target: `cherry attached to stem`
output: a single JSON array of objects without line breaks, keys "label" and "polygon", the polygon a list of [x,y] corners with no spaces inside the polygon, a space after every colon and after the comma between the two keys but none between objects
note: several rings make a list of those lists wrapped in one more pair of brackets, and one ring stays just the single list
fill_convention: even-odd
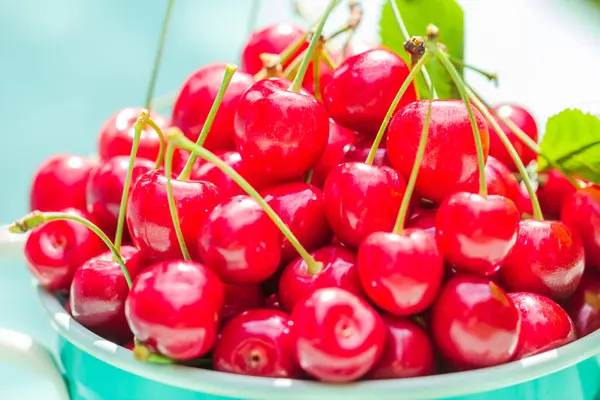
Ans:
[{"label": "cherry attached to stem", "polygon": [[184,259],[187,260],[191,260],[191,257],[186,245],[184,236],[181,227],[173,192],[172,177],[172,166],[175,147],[169,142],[167,149],[167,154],[165,162],[165,170],[167,193],[167,197],[169,208],[173,223],[176,236]]}]

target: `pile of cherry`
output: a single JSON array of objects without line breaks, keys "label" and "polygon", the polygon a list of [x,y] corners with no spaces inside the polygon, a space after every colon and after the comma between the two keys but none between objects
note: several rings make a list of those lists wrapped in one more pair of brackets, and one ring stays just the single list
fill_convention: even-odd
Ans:
[{"label": "pile of cherry", "polygon": [[[382,47],[363,49],[350,47],[335,69],[322,60],[319,70],[310,64],[300,90],[265,66],[263,53],[279,54],[306,32],[287,24],[277,24],[254,32],[242,53],[240,70],[233,74],[202,147],[211,151],[252,186],[291,232],[286,235],[253,193],[248,194],[226,170],[200,156],[188,164],[190,143],[171,152],[173,174],[168,181],[162,156],[166,142],[184,143],[181,135],[156,135],[176,126],[190,141],[197,142],[222,87],[227,64],[205,65],[183,83],[170,120],[152,111],[144,121],[134,163],[130,163],[135,127],[142,108],[127,108],[111,116],[99,131],[98,161],[73,155],[54,155],[39,168],[32,182],[31,205],[37,224],[28,237],[25,250],[28,266],[47,290],[68,295],[67,308],[75,320],[102,337],[131,348],[140,360],[206,365],[218,371],[256,376],[315,379],[332,382],[412,377],[498,365],[560,347],[600,328],[600,190],[582,181],[579,190],[557,170],[540,175],[537,192],[545,220],[534,219],[530,198],[509,154],[481,112],[472,107],[484,153],[487,195],[479,195],[477,148],[465,102],[458,100],[434,100],[431,104],[428,137],[412,193],[406,193],[430,103],[418,98],[412,82],[402,97],[377,151],[365,162],[388,109],[411,69],[398,55]],[[536,122],[526,110],[514,105],[502,105],[493,109],[538,141]],[[122,269],[101,238],[76,219],[63,219],[61,215],[82,218],[97,225],[114,243],[133,282],[130,290]],[[496,116],[525,165],[537,158]],[[118,234],[119,212],[124,190],[128,188],[124,230]],[[168,199],[170,187],[177,212],[175,225]],[[409,205],[407,214],[398,219],[403,199]],[[307,42],[296,51],[299,55],[309,46]],[[16,224],[26,230],[26,219]]]}]

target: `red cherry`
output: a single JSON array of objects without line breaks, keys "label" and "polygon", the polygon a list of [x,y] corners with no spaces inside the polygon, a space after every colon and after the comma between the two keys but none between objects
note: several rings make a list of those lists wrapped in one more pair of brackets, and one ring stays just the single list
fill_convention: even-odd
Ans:
[{"label": "red cherry", "polygon": [[[114,261],[112,253],[108,251],[86,261],[75,273],[70,290],[70,299],[73,318],[87,328],[106,339],[118,343],[124,343],[132,339],[132,334],[125,317],[124,306],[129,290],[124,276],[118,263]],[[134,279],[145,266],[140,251],[130,246],[122,246],[120,252],[131,278]]]},{"label": "red cherry", "polygon": [[375,365],[368,374],[368,379],[391,379],[415,377],[431,375],[435,373],[435,359],[433,347],[430,339],[423,329],[417,324],[407,319],[387,315],[383,315],[382,319],[387,331],[387,338],[383,353]]},{"label": "red cherry", "polygon": [[[343,126],[368,135],[376,135],[394,98],[410,71],[403,59],[391,51],[380,49],[373,49],[345,59],[336,69],[330,82],[324,89],[323,100],[331,117]],[[401,100],[398,109],[404,105],[416,100],[415,86],[411,83]]]},{"label": "red cherry", "polygon": [[[172,119],[172,125],[176,126],[182,130],[186,137],[195,142],[198,138],[221,85],[227,63],[215,63],[206,65],[192,73],[185,81],[173,106]],[[211,150],[234,150],[234,118],[240,98],[245,91],[255,82],[251,75],[241,72],[237,72],[233,75],[203,146]]]},{"label": "red cherry", "polygon": [[[323,192],[312,185],[296,182],[274,186],[262,191],[261,195],[280,217],[307,251],[311,251],[319,248],[330,242],[332,235],[331,230],[326,219]],[[282,261],[287,263],[298,256],[297,252],[285,237],[282,242]]]},{"label": "red cherry", "polygon": [[230,285],[224,284],[224,303],[220,318],[221,322],[226,321],[248,310],[260,308],[265,304],[265,299],[260,286],[258,285]]},{"label": "red cherry", "polygon": [[504,363],[512,359],[516,351],[518,342],[521,323],[519,312],[505,292],[498,286],[487,279],[468,275],[461,275],[450,279],[442,288],[438,297],[433,306],[431,324],[433,336],[437,347],[443,357],[451,364],[456,367],[465,369],[487,367]]},{"label": "red cherry", "polygon": [[[117,156],[105,161],[93,170],[87,183],[87,210],[98,223],[100,228],[111,237],[114,236],[117,226],[118,218],[124,185],[129,165],[129,157],[123,156]],[[135,158],[131,181],[134,182],[143,174],[155,168],[155,163],[149,160],[141,158]],[[125,229],[125,237],[130,237],[126,229]]]},{"label": "red cherry", "polygon": [[235,120],[236,143],[237,149],[250,168],[262,170],[265,176],[274,181],[281,182],[300,178],[315,166],[325,150],[329,134],[329,119],[325,107],[312,96],[304,92],[296,93],[289,90],[291,83],[285,80],[273,78],[260,81],[249,88],[241,98]]},{"label": "red cherry", "polygon": [[578,337],[583,337],[600,329],[600,277],[592,272],[584,274],[580,283],[573,295],[569,297],[565,303],[565,309],[569,314],[575,325]]},{"label": "red cherry", "polygon": [[[106,247],[100,238],[85,226],[77,222],[68,220],[58,220],[45,223],[32,230],[25,243],[24,253],[28,268],[44,288],[50,291],[68,290],[76,270],[87,260],[105,251]],[[72,214],[91,220],[87,214],[75,209],[66,209],[61,211]]]},{"label": "red cherry", "polygon": [[298,258],[286,266],[280,278],[278,296],[282,309],[286,311],[292,311],[297,303],[317,289],[329,287],[340,287],[361,297],[365,297],[359,278],[356,266],[356,256],[354,252],[341,246],[331,245],[317,250],[310,253],[316,261],[322,263],[322,269],[313,275],[308,272],[306,263],[302,258]]},{"label": "red cherry", "polygon": [[281,378],[294,378],[299,376],[301,372],[295,358],[294,338],[291,332],[292,323],[288,315],[280,311],[264,309],[257,309],[244,312],[227,323],[221,332],[213,353],[213,365],[215,370],[223,372],[254,376]]},{"label": "red cherry", "polygon": [[197,241],[200,258],[206,265],[218,274],[222,281],[228,284],[256,284],[265,280],[277,270],[281,257],[281,248],[282,236],[280,231],[256,201],[249,196],[241,195],[225,200],[214,208],[206,220]]},{"label": "red cherry", "polygon": [[[347,162],[358,162],[365,163],[373,143],[373,139],[369,137],[364,137],[347,146],[344,161]],[[373,165],[384,166],[391,166],[391,165],[387,156],[387,151],[385,147],[385,142],[383,139],[381,145],[377,150],[373,161]]]},{"label": "red cherry", "polygon": [[435,241],[435,237],[429,232],[419,229],[408,229],[400,233],[376,232],[366,237],[359,247],[357,267],[359,276],[363,287],[369,298],[379,307],[392,314],[400,316],[409,316],[423,311],[432,304],[440,288],[444,273],[444,263]]},{"label": "red cherry", "polygon": [[525,185],[521,184],[518,187],[516,204],[522,214],[526,214],[532,216],[533,216],[533,208],[530,195]]},{"label": "red cherry", "polygon": [[364,238],[374,232],[392,230],[406,187],[404,180],[391,168],[383,166],[377,166],[360,163],[344,163],[333,169],[326,181],[324,189],[325,210],[328,221],[336,236],[345,244],[357,247]]},{"label": "red cherry", "polygon": [[[519,183],[513,172],[501,162],[492,156],[488,156],[485,167],[485,175],[487,186],[488,194],[500,195],[508,198],[514,202],[518,206],[521,191]],[[472,192],[477,194],[479,187],[477,176],[474,180],[475,183]],[[529,204],[529,208],[531,208],[531,204],[528,198]]]},{"label": "red cherry", "polygon": [[515,359],[521,359],[550,350],[560,347],[576,340],[575,328],[568,314],[557,304],[546,297],[537,294],[524,292],[516,292],[507,294],[518,310],[521,317],[521,329]]},{"label": "red cherry", "polygon": [[[476,149],[467,108],[463,102],[458,100],[435,100],[432,104],[429,132],[425,152],[420,167],[415,189],[424,198],[440,203],[448,196],[463,189],[476,177],[478,169]],[[406,180],[410,177],[428,108],[428,100],[422,100],[411,103],[400,110],[392,119],[388,128],[387,154],[391,163]],[[483,146],[484,157],[487,158],[489,141],[487,126],[484,118],[478,110],[472,107]]]},{"label": "red cherry", "polygon": [[[121,110],[113,114],[105,122],[100,130],[98,148],[100,159],[107,160],[116,156],[130,156],[135,131],[134,126],[143,109],[130,107]],[[139,146],[136,155],[137,157],[155,161],[158,155],[160,146],[160,139],[152,127],[146,125],[142,128]],[[169,121],[163,116],[151,110],[149,116],[163,132],[170,126]]]},{"label": "red cherry", "polygon": [[578,233],[582,240],[585,251],[586,266],[600,271],[600,188],[592,186],[579,190],[565,199],[562,207],[561,218],[562,222],[574,231]]},{"label": "red cherry", "polygon": [[[167,200],[166,177],[162,172],[152,170],[140,176],[132,188],[127,207],[127,222],[133,242],[150,262],[164,261],[182,256],[175,232]],[[198,259],[197,242],[203,223],[210,212],[221,200],[221,196],[216,186],[211,183],[203,181],[180,181],[173,178],[172,183],[174,197],[183,234],[188,249],[192,258]]]},{"label": "red cherry", "polygon": [[386,341],[385,327],[379,315],[364,301],[355,295],[345,290],[331,287],[317,290],[295,306],[292,317],[296,339],[296,354],[302,369],[315,378],[328,382],[347,382],[357,380],[368,372],[380,357]]},{"label": "red cherry", "polygon": [[584,251],[580,238],[562,223],[555,221],[522,220],[519,224],[517,241],[501,269],[500,274],[503,287],[512,292],[525,291],[540,294],[558,301],[566,298],[574,292],[581,279],[584,269]]},{"label": "red cherry", "polygon": [[[310,183],[315,186],[322,189],[326,179],[332,169],[336,166],[344,161],[347,146],[354,142],[355,138],[353,132],[339,125],[331,119],[330,119],[328,144],[318,163],[314,168],[312,177]],[[359,161],[366,161],[366,154],[365,157]]]},{"label": "red cherry", "polygon": [[86,208],[86,185],[90,174],[94,168],[94,164],[86,158],[74,155],[64,154],[61,154],[52,156],[44,161],[35,172],[30,189],[30,210],[51,211],[56,211],[67,208],[74,208],[85,212]]},{"label": "red cherry", "polygon": [[[500,116],[507,118],[515,124],[529,136],[533,141],[537,142],[538,138],[538,129],[534,118],[529,112],[520,106],[507,104],[494,106],[494,109],[498,112]],[[490,143],[489,150],[490,154],[502,162],[507,166],[514,171],[518,171],[517,167],[493,127],[489,124],[490,138]],[[529,164],[532,160],[536,159],[537,155],[519,139],[512,133],[508,126],[495,117],[501,128],[506,134],[513,145],[519,156],[525,165]]]},{"label": "red cherry", "polygon": [[551,170],[540,176],[540,184],[537,190],[537,196],[545,217],[554,219],[560,217],[561,208],[565,200],[577,191],[576,187],[557,170]]},{"label": "red cherry", "polygon": [[160,353],[175,360],[186,360],[200,357],[211,349],[217,337],[218,322],[224,299],[223,286],[216,274],[200,263],[181,260],[172,260],[152,265],[139,274],[135,280],[125,304],[125,312],[130,327],[137,338],[143,342],[148,341],[155,346]]}]

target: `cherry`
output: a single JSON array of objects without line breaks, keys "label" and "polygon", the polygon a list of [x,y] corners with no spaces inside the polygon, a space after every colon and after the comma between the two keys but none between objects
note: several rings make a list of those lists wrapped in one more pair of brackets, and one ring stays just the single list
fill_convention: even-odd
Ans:
[{"label": "cherry", "polygon": [[332,245],[317,250],[310,253],[316,261],[322,263],[321,269],[317,271],[309,271],[306,262],[301,258],[297,258],[285,267],[280,279],[278,295],[281,306],[285,311],[291,312],[297,303],[317,289],[329,287],[340,287],[361,297],[365,297],[359,278],[356,266],[356,256],[354,252],[342,246]]},{"label": "cherry", "polygon": [[[516,105],[505,104],[495,106],[494,109],[499,115],[510,120],[528,135],[533,141],[537,142],[538,138],[538,129],[534,118],[528,111],[521,107]],[[502,162],[512,170],[517,172],[517,167],[494,129],[489,125],[490,137],[490,143],[489,150],[490,154]],[[498,118],[494,116],[499,125],[506,134],[510,140],[522,161],[526,165],[536,158],[537,154],[527,146],[513,134],[509,127]]]},{"label": "cherry", "polygon": [[[124,343],[132,339],[132,334],[125,317],[124,306],[129,290],[121,268],[117,262],[113,260],[113,254],[109,251],[87,260],[75,273],[70,289],[71,314],[75,320],[90,330],[108,340],[118,343]],[[145,266],[141,253],[136,248],[129,246],[122,246],[120,252],[131,278],[134,279]]]},{"label": "cherry", "polygon": [[[401,57],[390,51],[382,49],[373,49],[347,58],[337,67],[329,84],[324,88],[323,99],[331,117],[343,126],[367,135],[375,135],[380,127],[389,108],[395,96],[410,72],[409,68]],[[416,100],[416,91],[412,82],[400,101],[400,107]]]},{"label": "cherry", "polygon": [[290,90],[290,82],[281,79],[273,78],[260,81],[249,88],[240,100],[235,122],[236,141],[237,149],[244,160],[252,167],[263,171],[264,175],[278,182],[298,179],[315,166],[325,150],[329,134],[329,119],[325,107],[312,96],[304,92],[297,93]]},{"label": "cherry", "polygon": [[197,358],[207,353],[216,341],[219,317],[224,301],[224,288],[217,275],[208,268],[198,262],[179,260],[172,260],[152,265],[140,273],[135,280],[125,304],[125,312],[129,325],[136,337],[143,342],[147,341],[163,355],[176,360],[185,360]]},{"label": "cherry", "polygon": [[584,251],[580,238],[562,223],[555,221],[522,220],[519,224],[517,241],[500,271],[501,282],[506,289],[512,292],[525,291],[540,294],[558,301],[565,299],[574,292],[581,279],[584,269]]},{"label": "cherry", "polygon": [[467,275],[459,275],[446,282],[433,306],[431,320],[431,327],[436,347],[444,358],[455,367],[465,369],[487,367],[504,363],[512,359],[516,351],[520,333],[521,321],[519,312],[505,292],[497,285],[485,278]]},{"label": "cherry", "polygon": [[336,236],[345,244],[357,247],[363,239],[371,233],[379,231],[391,231],[402,200],[406,187],[404,180],[391,168],[383,166],[377,166],[354,162],[341,164],[332,170],[326,181],[324,189],[325,211],[328,221]]},{"label": "cherry", "polygon": [[382,353],[386,339],[385,327],[379,315],[364,301],[355,295],[343,289],[331,287],[317,290],[295,306],[292,317],[296,339],[295,349],[299,363],[303,370],[317,379],[328,382],[347,382],[359,379],[371,369]]},{"label": "cherry", "polygon": [[566,198],[563,203],[560,217],[562,222],[574,231],[578,233],[582,240],[585,252],[586,267],[600,271],[600,188],[592,186],[578,190]]},{"label": "cherry", "polygon": [[361,283],[368,297],[379,307],[392,314],[400,316],[409,316],[423,311],[432,304],[440,288],[443,279],[444,269],[443,259],[437,247],[434,236],[429,232],[419,229],[407,229],[398,233],[376,232],[366,237],[359,247],[357,267]]},{"label": "cherry", "polygon": [[[129,165],[129,157],[123,156],[117,156],[105,161],[93,170],[87,183],[87,210],[94,219],[98,223],[100,228],[110,236],[114,236],[116,231],[118,218],[124,185]],[[143,174],[155,168],[155,163],[149,160],[141,158],[136,158],[134,163],[132,177],[132,182],[134,182]],[[126,237],[129,237],[128,232],[124,232]]]},{"label": "cherry", "polygon": [[[315,186],[322,189],[325,183],[325,181],[331,170],[339,164],[343,162],[346,154],[346,150],[355,140],[355,136],[353,132],[341,126],[331,119],[330,119],[328,144],[320,159],[314,168],[312,177],[310,183]],[[362,161],[366,160],[366,153],[364,157],[356,161]]]},{"label": "cherry", "polygon": [[263,295],[261,287],[257,285],[230,285],[224,284],[224,303],[220,318],[221,322],[224,322],[248,310],[260,308],[265,304],[265,299]]},{"label": "cherry", "polygon": [[[150,262],[163,261],[181,257],[181,252],[176,235],[168,205],[167,197],[166,178],[162,172],[152,170],[140,176],[132,187],[127,206],[127,222],[133,242]],[[174,198],[177,205],[179,219],[186,244],[192,257],[197,260],[197,239],[200,233],[204,221],[213,208],[221,201],[221,196],[216,186],[211,183],[203,181],[186,181],[172,180]]]},{"label": "cherry", "polygon": [[94,163],[86,158],[74,155],[66,154],[58,154],[46,159],[37,169],[32,180],[30,191],[30,210],[51,211],[56,211],[67,208],[72,208],[84,211],[86,210],[86,186],[88,178],[94,167]]},{"label": "cherry", "polygon": [[[308,252],[319,248],[330,242],[332,235],[331,230],[326,219],[323,193],[315,187],[308,184],[298,182],[279,185],[264,190],[260,193],[264,199],[282,219],[296,237],[300,243]],[[285,237],[282,242],[282,248],[281,255],[282,261],[287,263],[298,256],[297,252]]]},{"label": "cherry", "polygon": [[554,169],[540,175],[539,179],[540,183],[537,190],[537,196],[543,211],[546,218],[559,219],[561,212],[561,208],[565,200],[577,191],[577,188],[561,173],[557,170]]},{"label": "cherry", "polygon": [[533,210],[531,198],[528,191],[524,185],[519,185],[518,187],[516,204],[522,214],[533,215]]},{"label": "cherry", "polygon": [[[449,195],[462,190],[477,177],[477,157],[472,128],[465,103],[458,100],[433,100],[428,138],[423,159],[421,163],[415,188],[418,193],[425,198],[435,202],[441,202]],[[387,155],[392,165],[406,179],[410,177],[428,108],[428,100],[420,100],[407,105],[398,111],[392,119],[388,128]],[[477,109],[472,108],[477,124],[482,143],[484,158],[488,156],[488,130],[483,117]]]},{"label": "cherry", "polygon": [[[76,270],[87,260],[105,251],[106,247],[100,238],[86,227],[75,221],[58,220],[44,223],[32,230],[25,243],[24,253],[28,268],[44,288],[50,291],[59,291],[68,290]],[[90,216],[79,210],[66,208],[63,212],[91,220]]]},{"label": "cherry", "polygon": [[506,197],[495,195],[482,196],[477,194],[462,192],[458,192],[448,197],[441,205],[437,213],[436,224],[436,237],[439,248],[445,259],[453,265],[455,269],[482,275],[490,275],[497,271],[515,244],[520,217],[519,211],[513,202]]},{"label": "cherry", "polygon": [[433,346],[430,339],[421,326],[407,319],[387,315],[383,315],[382,320],[387,330],[387,337],[385,346],[381,356],[375,365],[367,375],[368,379],[392,379],[425,376],[434,374],[435,370],[435,359]]},{"label": "cherry", "polygon": [[[372,138],[364,137],[347,146],[344,161],[347,162],[365,162],[373,144]],[[382,145],[377,150],[373,161],[373,165],[384,166],[391,166],[391,165],[387,156],[387,151],[384,146],[385,143],[382,139]]]},{"label": "cherry", "polygon": [[[134,126],[143,108],[136,108],[130,107],[121,110],[110,116],[100,129],[98,147],[99,155],[102,160],[107,160],[116,156],[129,156],[131,152],[134,136]],[[140,142],[136,157],[155,161],[158,156],[160,145],[160,139],[151,126],[145,125],[141,132]],[[169,121],[163,116],[153,111],[149,111],[149,116],[163,132],[169,127]]]},{"label": "cherry", "polygon": [[435,231],[436,227],[435,225],[437,216],[437,209],[418,209],[412,213],[405,225],[409,228],[419,228],[430,232],[435,235]]},{"label": "cherry", "polygon": [[519,336],[519,341],[514,359],[521,359],[550,350],[560,347],[576,340],[575,328],[568,314],[558,304],[544,296],[532,293],[520,292],[507,294],[517,308],[521,317],[521,330]]},{"label": "cherry", "polygon": [[600,329],[600,277],[594,273],[585,273],[579,285],[574,293],[566,301],[564,305],[566,310],[574,322],[578,337],[583,337]]},{"label": "cherry", "polygon": [[[488,156],[485,166],[485,172],[488,194],[500,195],[510,199],[518,206],[518,202],[520,197],[520,186],[518,181],[514,174],[501,162],[492,156]],[[479,189],[477,179],[473,180],[475,184],[472,191],[473,193],[477,193]],[[529,203],[529,209],[531,209],[531,201],[527,196],[527,200]]]},{"label": "cherry", "polygon": [[277,227],[254,199],[246,195],[240,195],[225,200],[215,208],[208,216],[200,233],[197,238],[197,245],[200,258],[208,267],[215,271],[224,283],[231,284],[256,284],[265,280],[277,270],[281,257],[281,249],[282,235]]},{"label": "cherry", "polygon": [[301,372],[295,358],[295,342],[291,330],[292,325],[289,315],[280,311],[264,309],[258,309],[245,312],[235,317],[227,323],[221,332],[213,353],[213,365],[215,370],[219,371],[245,375],[277,378],[294,378],[300,376]]}]

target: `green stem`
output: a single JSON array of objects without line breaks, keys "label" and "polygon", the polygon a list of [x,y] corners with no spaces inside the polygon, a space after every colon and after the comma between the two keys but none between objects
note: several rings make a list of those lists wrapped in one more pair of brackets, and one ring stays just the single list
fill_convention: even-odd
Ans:
[{"label": "green stem", "polygon": [[320,51],[315,52],[313,56],[313,87],[314,95],[316,99],[321,101],[322,99],[320,85],[320,55],[324,51],[321,48]]},{"label": "green stem", "polygon": [[470,69],[486,77],[488,80],[493,81],[497,81],[497,74],[488,72],[477,67],[467,64],[463,61],[457,58],[450,55],[448,55],[449,58],[452,63],[460,67]]},{"label": "green stem", "polygon": [[[237,68],[237,66],[233,64],[228,64],[225,69],[223,79],[220,87],[199,135],[196,143],[199,147],[203,145],[209,133],[217,113],[227,89]],[[179,176],[178,175],[178,180],[188,180],[193,169],[194,164],[197,158],[196,154],[191,154]]]},{"label": "green stem", "polygon": [[138,361],[151,363],[162,364],[173,364],[175,361],[163,355],[151,352],[148,347],[142,344],[135,344],[133,351],[134,358]]},{"label": "green stem", "polygon": [[159,137],[160,140],[159,151],[155,164],[155,169],[159,169],[161,167],[164,160],[165,150],[165,142],[163,133],[159,126],[150,118],[147,119],[146,124],[153,128],[153,129]]},{"label": "green stem", "polygon": [[310,62],[320,40],[324,26],[330,14],[338,3],[340,0],[330,0],[329,4],[320,20],[318,25],[314,32],[305,56],[304,57],[300,65],[299,70],[290,88],[291,91],[299,93],[301,89],[303,80],[308,68]]},{"label": "green stem", "polygon": [[368,164],[372,164],[376,155],[377,149],[378,149],[384,134],[391,119],[402,97],[410,85],[413,81],[413,79],[429,59],[428,53],[425,53],[411,71],[402,84],[391,104],[387,112],[376,136],[365,163]]},{"label": "green stem", "polygon": [[[306,41],[308,37],[309,33],[307,31],[305,34],[289,45],[278,55],[279,63],[283,65],[295,54]],[[267,72],[266,68],[262,68],[259,72],[254,75],[254,80],[257,81],[263,79],[267,76]]]},{"label": "green stem", "polygon": [[191,260],[191,257],[187,248],[179,220],[177,208],[174,198],[172,183],[172,166],[174,150],[175,150],[174,146],[169,142],[167,148],[167,152],[165,164],[165,170],[167,193],[167,198],[170,212],[176,235],[184,260]]},{"label": "green stem", "polygon": [[326,45],[322,54],[323,62],[324,60],[327,65],[327,66],[333,70],[336,68],[336,64],[332,59],[330,55],[327,50]]},{"label": "green stem", "polygon": [[316,274],[321,270],[322,264],[316,261],[304,248],[289,228],[277,214],[252,186],[238,173],[231,167],[207,149],[201,147],[196,145],[188,139],[180,132],[169,131],[168,137],[168,141],[174,145],[197,155],[203,159],[213,164],[234,181],[250,196],[259,204],[306,263],[309,274]]},{"label": "green stem", "polygon": [[328,37],[327,36],[326,41],[328,41],[332,40],[341,35],[349,31],[354,30],[354,27],[348,24],[347,24],[333,33]]},{"label": "green stem", "polygon": [[131,278],[123,260],[115,246],[104,232],[93,223],[86,219],[74,214],[58,212],[45,212],[35,211],[9,226],[8,230],[13,233],[25,233],[44,223],[53,221],[66,220],[74,221],[83,225],[89,229],[102,240],[112,253],[115,260],[119,265],[130,289],[132,284]]},{"label": "green stem", "polygon": [[305,183],[308,184],[310,184],[311,183],[314,171],[315,170],[310,170],[307,174],[305,179]]}]

